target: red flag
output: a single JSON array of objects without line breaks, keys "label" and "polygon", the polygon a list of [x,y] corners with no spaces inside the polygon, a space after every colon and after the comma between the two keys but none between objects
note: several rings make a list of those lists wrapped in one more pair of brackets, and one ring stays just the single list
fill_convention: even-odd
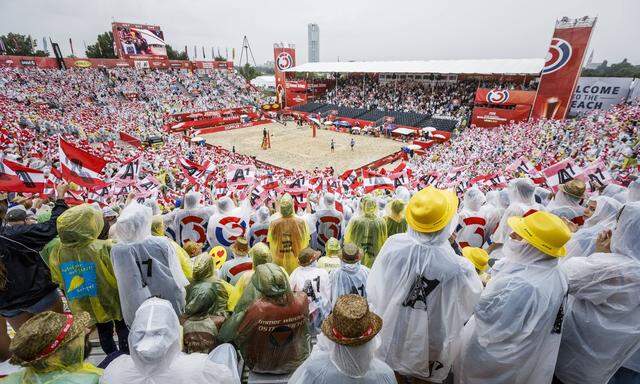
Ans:
[{"label": "red flag", "polygon": [[107,162],[103,159],[93,155],[70,144],[62,139],[60,139],[59,152],[59,157],[62,175],[63,179],[89,189],[103,188],[109,185],[103,181],[101,173]]},{"label": "red flag", "polygon": [[137,138],[122,131],[121,132],[120,130],[119,135],[120,140],[138,148],[142,149],[142,145],[141,140]]},{"label": "red flag", "polygon": [[375,190],[380,189],[384,189],[393,190],[394,186],[394,182],[390,178],[385,175],[378,173],[372,172],[368,170],[363,170],[364,183],[364,187],[365,193],[369,193]]},{"label": "red flag", "polygon": [[46,183],[45,177],[43,172],[38,170],[26,167],[24,165],[4,159],[0,165],[0,190],[10,192],[37,193],[43,193]]}]

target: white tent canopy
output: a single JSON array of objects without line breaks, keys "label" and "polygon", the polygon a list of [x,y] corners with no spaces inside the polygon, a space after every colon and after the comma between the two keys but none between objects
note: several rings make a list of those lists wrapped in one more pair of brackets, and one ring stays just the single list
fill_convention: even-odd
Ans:
[{"label": "white tent canopy", "polygon": [[539,75],[545,63],[545,58],[534,58],[532,59],[488,59],[466,60],[438,60],[416,61],[380,61],[364,62],[360,61],[342,62],[324,62],[306,63],[286,70],[286,72],[308,72],[331,73],[411,73],[456,74],[518,74]]},{"label": "white tent canopy", "polygon": [[403,135],[407,135],[414,134],[416,131],[412,129],[406,128],[397,128],[393,130],[392,133]]}]

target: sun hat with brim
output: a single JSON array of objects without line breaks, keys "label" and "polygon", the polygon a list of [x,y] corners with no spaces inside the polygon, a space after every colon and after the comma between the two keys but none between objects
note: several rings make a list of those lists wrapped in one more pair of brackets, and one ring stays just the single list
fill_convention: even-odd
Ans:
[{"label": "sun hat with brim", "polygon": [[486,270],[488,266],[488,259],[489,261],[488,253],[484,249],[475,247],[463,247],[462,252],[463,256],[471,262],[477,270],[481,271],[481,272]]},{"label": "sun hat with brim", "polygon": [[525,217],[510,217],[507,222],[510,228],[530,244],[545,254],[555,257],[563,257],[566,253],[566,249],[565,244],[571,239],[571,232],[568,226],[558,216],[540,210]]},{"label": "sun hat with brim", "polygon": [[369,306],[366,299],[358,295],[350,294],[338,298],[331,314],[326,318],[322,324],[321,329],[325,336],[335,343],[347,346],[359,346],[371,340],[378,334],[382,327],[383,321],[379,316],[369,310]]},{"label": "sun hat with brim", "polygon": [[362,257],[362,252],[358,246],[352,243],[345,243],[343,247],[340,259],[344,262],[348,264],[353,264],[359,261]]},{"label": "sun hat with brim", "polygon": [[458,206],[458,199],[455,193],[449,190],[441,190],[430,186],[414,194],[409,201],[405,213],[406,221],[411,228],[419,232],[428,233],[439,231],[446,227],[456,213]]},{"label": "sun hat with brim", "polygon": [[231,247],[232,252],[237,256],[244,256],[248,254],[249,250],[249,248],[247,240],[245,237],[238,237],[234,243]]},{"label": "sun hat with brim", "polygon": [[320,251],[317,251],[309,247],[306,248],[301,250],[299,255],[298,257],[298,261],[300,266],[307,266],[309,265],[318,258],[321,253]]},{"label": "sun hat with brim", "polygon": [[585,197],[586,185],[584,181],[576,179],[573,179],[564,184],[560,185],[559,188],[566,194],[575,198],[581,199]]},{"label": "sun hat with brim", "polygon": [[61,347],[67,344],[80,336],[84,337],[86,330],[91,325],[91,316],[86,312],[81,312],[75,316],[70,313],[61,314],[51,311],[45,311],[37,314],[22,325],[11,342],[10,347],[12,354],[10,362],[15,365],[28,366],[43,360],[54,353]]}]

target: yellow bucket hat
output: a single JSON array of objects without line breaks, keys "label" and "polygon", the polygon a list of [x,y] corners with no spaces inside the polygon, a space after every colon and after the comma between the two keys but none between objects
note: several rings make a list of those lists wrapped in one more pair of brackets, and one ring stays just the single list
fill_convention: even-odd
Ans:
[{"label": "yellow bucket hat", "polygon": [[568,226],[557,216],[544,211],[539,211],[524,217],[509,217],[508,224],[512,230],[537,249],[548,255],[555,257],[560,257],[566,255],[566,249],[565,245],[571,237],[571,232]]},{"label": "yellow bucket hat", "polygon": [[408,225],[413,229],[419,232],[428,233],[435,232],[443,229],[449,223],[456,212],[458,207],[458,199],[454,192],[449,190],[441,190],[430,186],[414,194],[407,206],[405,214]]},{"label": "yellow bucket hat", "polygon": [[463,247],[462,252],[463,256],[467,259],[474,265],[476,269],[482,272],[486,270],[488,266],[488,262],[489,258],[488,253],[484,249],[475,247]]}]

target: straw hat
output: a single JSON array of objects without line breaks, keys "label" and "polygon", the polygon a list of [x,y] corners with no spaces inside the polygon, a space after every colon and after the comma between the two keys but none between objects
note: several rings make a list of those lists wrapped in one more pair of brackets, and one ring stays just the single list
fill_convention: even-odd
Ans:
[{"label": "straw hat", "polygon": [[566,255],[566,249],[565,245],[571,237],[571,232],[568,226],[557,216],[544,211],[538,211],[525,217],[510,217],[507,222],[511,229],[519,235],[530,244],[544,253],[554,257],[560,257]]},{"label": "straw hat", "polygon": [[458,199],[454,192],[449,190],[441,190],[430,186],[414,194],[407,206],[405,215],[408,225],[413,229],[419,232],[428,233],[435,232],[443,229],[449,223],[456,212],[458,207]]},{"label": "straw hat", "polygon": [[489,261],[488,253],[484,249],[475,247],[463,247],[462,252],[463,256],[467,259],[474,265],[476,269],[482,272],[486,270],[488,266],[488,259]]},{"label": "straw hat", "polygon": [[358,346],[364,344],[369,341],[378,334],[382,327],[383,321],[379,316],[369,311],[369,307],[366,299],[358,295],[350,294],[338,298],[331,314],[323,322],[321,328],[323,334],[335,343],[348,346]]},{"label": "straw hat", "polygon": [[359,247],[352,243],[345,243],[342,249],[342,253],[340,259],[344,262],[348,264],[353,264],[359,261],[362,257],[362,252]]},{"label": "straw hat", "polygon": [[231,247],[232,252],[237,256],[244,256],[248,254],[249,249],[247,240],[245,237],[241,236],[240,238],[239,236]]},{"label": "straw hat", "polygon": [[61,347],[67,344],[80,336],[84,337],[86,330],[90,325],[91,321],[90,315],[86,312],[81,312],[75,317],[71,313],[61,314],[51,311],[47,311],[39,313],[30,319],[20,328],[11,342],[10,349],[13,355],[10,361],[13,365],[29,366],[37,362],[45,359]]},{"label": "straw hat", "polygon": [[314,262],[319,256],[322,253],[319,251],[317,251],[309,247],[302,249],[298,257],[298,261],[300,266],[307,266]]},{"label": "straw hat", "polygon": [[579,199],[584,199],[586,190],[586,185],[584,181],[576,179],[573,179],[564,184],[560,185],[559,188],[566,194],[572,197]]}]

